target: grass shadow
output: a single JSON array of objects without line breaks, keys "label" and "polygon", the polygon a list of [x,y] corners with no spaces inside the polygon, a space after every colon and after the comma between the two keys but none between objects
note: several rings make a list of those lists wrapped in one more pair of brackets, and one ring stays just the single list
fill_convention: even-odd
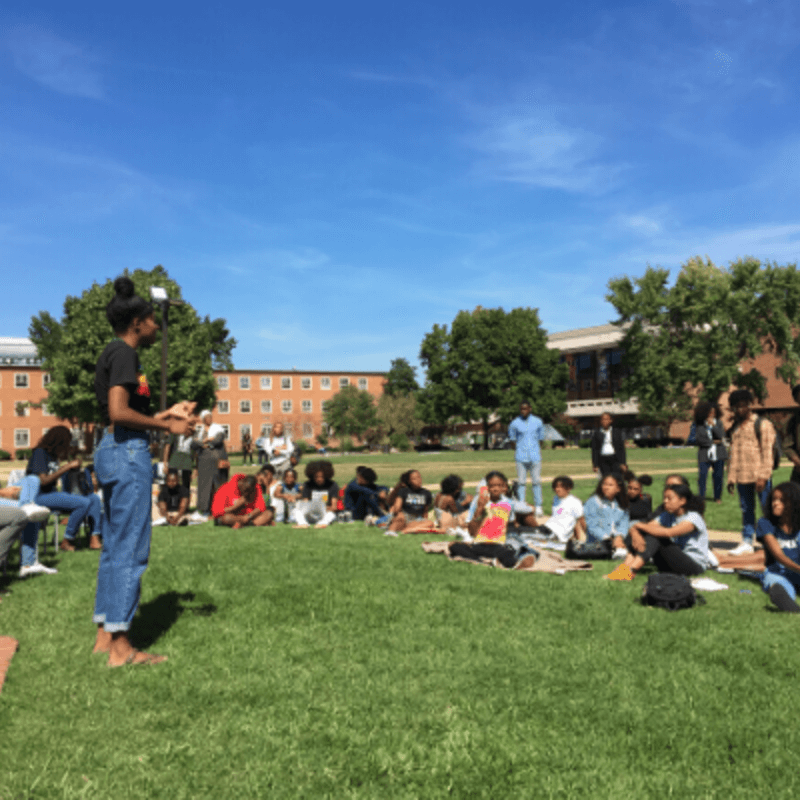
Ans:
[{"label": "grass shadow", "polygon": [[217,607],[206,593],[183,592],[169,591],[140,606],[132,625],[131,638],[143,649],[149,648],[165,633],[170,629],[185,611],[198,616],[209,616],[217,611]]}]

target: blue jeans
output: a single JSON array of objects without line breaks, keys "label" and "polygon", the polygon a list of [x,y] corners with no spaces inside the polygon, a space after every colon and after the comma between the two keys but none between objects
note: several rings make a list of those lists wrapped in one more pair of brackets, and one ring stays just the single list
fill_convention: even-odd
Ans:
[{"label": "blue jeans", "polygon": [[518,484],[518,500],[525,503],[526,486],[527,474],[530,473],[534,499],[536,507],[542,507],[541,468],[541,461],[527,462],[515,461],[516,465]]},{"label": "blue jeans", "polygon": [[102,507],[99,498],[94,494],[85,496],[54,491],[50,492],[40,492],[36,497],[35,502],[52,510],[62,512],[70,512],[64,536],[67,540],[74,540],[81,523],[87,518],[92,519],[93,531],[99,531],[102,511]]},{"label": "blue jeans", "polygon": [[761,581],[763,590],[768,593],[771,586],[778,584],[782,586],[787,592],[792,600],[797,600],[797,591],[800,587],[800,574],[788,570],[772,571],[769,569],[762,573]]},{"label": "blue jeans", "polygon": [[102,526],[103,546],[99,563],[95,607],[93,622],[112,633],[128,630],[139,603],[142,576],[148,564],[151,534],[151,488],[152,474],[148,432],[117,427],[113,434],[106,433],[95,452],[95,467],[97,478],[103,490],[105,513]]},{"label": "blue jeans", "polygon": [[[756,487],[755,483],[744,484],[738,483],[737,487],[742,515],[742,533],[743,541],[753,544],[755,532],[755,524],[756,518],[755,507]],[[762,508],[767,501],[768,496],[771,490],[771,481],[768,481],[763,491],[759,494],[759,498]]]},{"label": "blue jeans", "polygon": [[712,478],[713,484],[714,500],[720,500],[722,496],[725,460],[720,460],[712,462],[698,462],[698,495],[705,498],[708,470],[712,469]]}]

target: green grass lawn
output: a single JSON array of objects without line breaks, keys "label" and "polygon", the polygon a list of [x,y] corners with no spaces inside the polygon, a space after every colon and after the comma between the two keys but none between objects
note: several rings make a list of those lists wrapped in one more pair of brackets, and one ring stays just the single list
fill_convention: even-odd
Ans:
[{"label": "green grass lawn", "polygon": [[[0,699],[0,798],[238,798],[287,797],[420,798],[453,797],[726,798],[762,794],[786,798],[796,792],[800,737],[788,715],[800,661],[797,617],[773,612],[758,586],[734,576],[719,576],[731,589],[706,595],[707,605],[673,614],[638,604],[644,577],[625,585],[602,580],[613,564],[600,562],[592,572],[555,576],[488,569],[421,553],[419,537],[388,538],[357,523],[321,531],[280,528],[231,532],[206,525],[177,530],[157,529],[133,635],[139,646],[170,655],[163,665],[112,670],[90,652],[95,630],[90,623],[98,554],[87,550],[58,556],[59,575],[6,582],[13,592],[0,603],[0,632],[21,641]],[[497,466],[514,467],[511,454],[466,453],[431,456],[383,456],[370,460],[384,481],[417,462],[427,483],[436,481],[457,463],[467,480]],[[544,473],[579,472],[586,451],[546,453]],[[643,462],[658,456],[693,476],[691,451],[641,451]],[[335,459],[342,482],[364,457]]]}]

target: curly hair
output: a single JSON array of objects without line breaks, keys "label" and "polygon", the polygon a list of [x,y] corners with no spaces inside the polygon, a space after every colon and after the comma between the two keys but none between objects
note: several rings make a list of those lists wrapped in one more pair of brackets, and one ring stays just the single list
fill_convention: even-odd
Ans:
[{"label": "curly hair", "polygon": [[559,475],[554,478],[550,487],[555,491],[556,487],[559,485],[563,486],[569,493],[574,487],[574,482],[569,476],[563,475]]},{"label": "curly hair", "polygon": [[43,449],[49,454],[54,456],[62,452],[66,452],[70,446],[72,441],[72,435],[70,431],[66,426],[59,425],[49,429],[45,435],[39,441],[36,446]]},{"label": "curly hair", "polygon": [[[764,510],[764,514],[775,527],[781,526],[784,521],[788,523],[791,533],[794,534],[800,531],[800,485],[793,482],[784,482],[773,488],[769,495]],[[783,520],[776,517],[772,511],[772,502],[775,492],[780,492],[784,503],[784,509]]]},{"label": "curly hair", "polygon": [[356,466],[356,474],[364,480],[369,484],[375,484],[377,479],[377,475],[375,471],[369,467],[365,466]]},{"label": "curly hair", "polygon": [[313,481],[316,474],[322,472],[326,482],[332,481],[335,473],[333,465],[330,461],[324,460],[316,460],[308,463],[305,469],[305,476],[311,481]]},{"label": "curly hair", "polygon": [[442,479],[440,485],[441,493],[455,498],[460,492],[463,486],[463,480],[457,475],[451,474]]}]

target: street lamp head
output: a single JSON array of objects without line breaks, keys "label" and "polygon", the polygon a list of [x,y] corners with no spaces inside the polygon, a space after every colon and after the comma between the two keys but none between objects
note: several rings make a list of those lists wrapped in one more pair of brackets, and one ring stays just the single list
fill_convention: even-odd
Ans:
[{"label": "street lamp head", "polygon": [[168,300],[166,289],[162,287],[152,286],[150,288],[150,293],[151,299],[155,302],[160,303],[167,302]]}]

